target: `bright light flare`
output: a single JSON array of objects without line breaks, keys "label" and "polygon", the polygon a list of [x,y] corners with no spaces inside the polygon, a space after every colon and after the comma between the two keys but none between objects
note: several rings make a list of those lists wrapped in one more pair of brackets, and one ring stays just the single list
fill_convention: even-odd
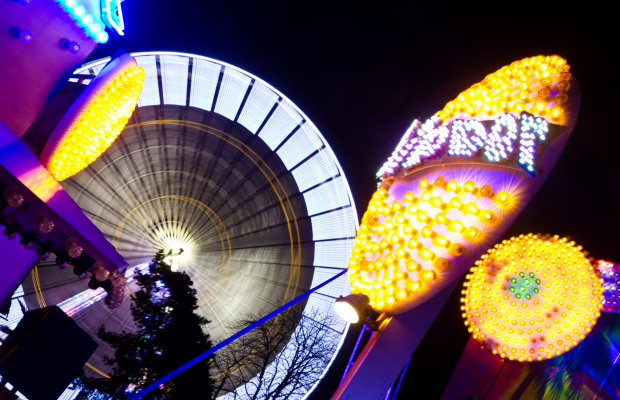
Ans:
[{"label": "bright light flare", "polygon": [[334,306],[337,313],[343,320],[349,323],[355,324],[355,323],[359,322],[360,318],[358,313],[353,306],[346,302],[334,302]]}]

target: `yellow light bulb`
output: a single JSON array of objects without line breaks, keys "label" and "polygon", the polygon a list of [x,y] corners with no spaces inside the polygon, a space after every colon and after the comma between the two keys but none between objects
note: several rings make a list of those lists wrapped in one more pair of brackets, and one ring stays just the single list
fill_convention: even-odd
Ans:
[{"label": "yellow light bulb", "polygon": [[470,193],[474,193],[478,190],[477,189],[475,185],[472,181],[467,181],[463,186],[463,190]]},{"label": "yellow light bulb", "polygon": [[430,270],[424,270],[422,274],[422,278],[427,281],[429,281],[435,279],[436,275],[434,271]]},{"label": "yellow light bulb", "polygon": [[444,235],[437,235],[433,240],[433,242],[436,246],[441,247],[445,247],[447,246],[449,242]]},{"label": "yellow light bulb", "polygon": [[469,203],[463,208],[463,212],[466,213],[472,214],[476,214],[479,210],[476,204],[472,202],[473,203]]},{"label": "yellow light bulb", "polygon": [[435,222],[438,224],[444,225],[448,223],[449,221],[445,213],[438,213],[435,217]]},{"label": "yellow light bulb", "polygon": [[458,209],[460,210],[463,206],[462,202],[461,201],[458,197],[455,197],[451,199],[448,205],[452,208]]},{"label": "yellow light bulb", "polygon": [[470,227],[465,230],[464,229],[463,235],[471,241],[471,240],[475,240],[480,237],[480,232],[477,228],[473,227]]},{"label": "yellow light bulb", "polygon": [[457,233],[461,232],[464,228],[464,227],[461,222],[457,220],[452,220],[448,225],[448,229],[452,231]]},{"label": "yellow light bulb", "polygon": [[457,191],[459,187],[457,182],[455,180],[451,180],[447,183],[446,188],[446,190],[455,192]]}]

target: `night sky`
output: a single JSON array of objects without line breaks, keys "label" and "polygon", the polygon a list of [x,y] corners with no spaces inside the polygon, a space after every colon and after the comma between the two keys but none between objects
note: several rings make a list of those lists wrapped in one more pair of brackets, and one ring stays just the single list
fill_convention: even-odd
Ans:
[{"label": "night sky", "polygon": [[[540,54],[557,54],[566,58],[581,88],[581,107],[575,130],[558,162],[538,193],[505,235],[533,232],[557,234],[571,237],[594,257],[620,261],[620,245],[616,227],[620,227],[620,161],[618,157],[620,134],[615,118],[618,114],[619,80],[617,26],[614,13],[591,2],[568,3],[531,1],[489,4],[470,2],[374,2],[364,6],[359,2],[295,2],[126,0],[123,5],[126,28],[126,37],[112,37],[108,43],[97,47],[90,60],[111,55],[119,47],[127,51],[181,51],[209,57],[237,66],[266,81],[294,102],[317,126],[337,156],[348,180],[361,217],[376,186],[374,177],[414,118],[425,120],[464,90],[490,73],[515,60]],[[465,329],[457,312],[445,318],[451,329]]]}]

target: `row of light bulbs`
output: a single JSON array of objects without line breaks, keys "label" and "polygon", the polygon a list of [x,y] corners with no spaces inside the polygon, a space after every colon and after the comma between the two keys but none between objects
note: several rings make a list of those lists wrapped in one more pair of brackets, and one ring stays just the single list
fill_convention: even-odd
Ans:
[{"label": "row of light bulbs", "polygon": [[563,107],[568,98],[567,93],[570,88],[570,68],[564,59],[558,56],[536,56],[516,61],[487,76],[480,82],[459,94],[456,99],[446,104],[443,110],[439,111],[436,115],[444,122],[454,118],[473,117],[482,114],[489,116],[500,113],[520,112],[524,111],[548,118],[549,122],[561,123],[564,115]]},{"label": "row of light bulbs", "polygon": [[143,68],[133,66],[121,70],[116,78],[109,84],[100,89],[81,114],[68,130],[51,159],[47,168],[57,181],[61,181],[75,174],[96,159],[112,143],[125,127],[135,108],[142,89],[145,74]]},{"label": "row of light bulbs", "polygon": [[57,2],[67,13],[83,30],[91,38],[99,43],[105,43],[109,40],[109,36],[105,29],[104,25],[100,22],[91,14],[87,11],[85,7],[76,0],[56,0]]},{"label": "row of light bulbs", "polygon": [[[505,192],[496,192],[488,185],[477,186],[471,181],[460,184],[455,180],[448,180],[439,175],[432,184],[425,177],[417,183],[420,193],[418,198],[410,191],[403,196],[402,201],[395,200],[389,204],[389,193],[383,188],[379,188],[373,196],[360,226],[349,264],[350,280],[354,293],[364,293],[369,296],[371,305],[378,310],[388,309],[419,294],[426,287],[430,287],[440,272],[452,265],[450,259],[465,254],[465,248],[460,241],[476,242],[483,233],[475,226],[469,226],[460,219],[448,216],[449,212],[461,214],[465,218],[472,215],[481,224],[493,224],[497,216],[490,210],[485,209],[479,204],[492,201],[504,208],[511,202],[511,196]],[[446,202],[442,197],[452,197]],[[463,197],[472,201],[462,201]]]}]

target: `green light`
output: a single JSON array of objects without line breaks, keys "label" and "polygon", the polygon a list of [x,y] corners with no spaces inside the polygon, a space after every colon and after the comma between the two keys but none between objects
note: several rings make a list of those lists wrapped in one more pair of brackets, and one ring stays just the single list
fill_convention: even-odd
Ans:
[{"label": "green light", "polygon": [[525,300],[525,299],[530,300],[536,296],[540,292],[539,288],[535,287],[534,282],[540,284],[541,280],[535,278],[535,272],[523,272],[523,271],[516,274],[518,275],[509,279],[512,284],[508,288],[509,291],[514,294],[515,298]]}]

